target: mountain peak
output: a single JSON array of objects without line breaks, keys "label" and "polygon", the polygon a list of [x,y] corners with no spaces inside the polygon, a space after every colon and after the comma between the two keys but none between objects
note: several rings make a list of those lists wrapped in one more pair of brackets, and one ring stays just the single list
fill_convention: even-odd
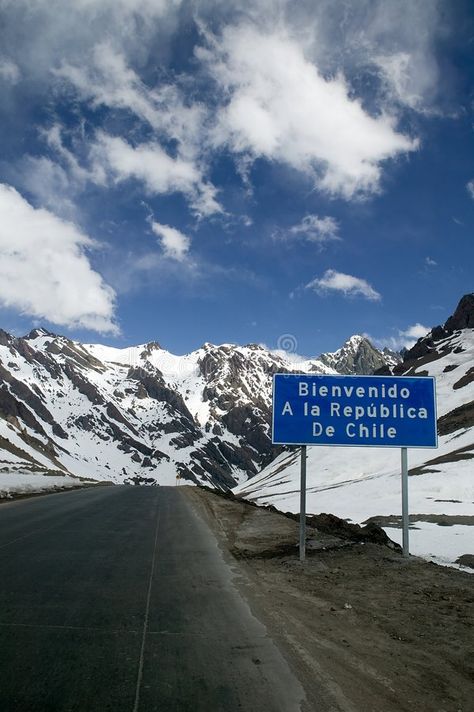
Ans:
[{"label": "mountain peak", "polygon": [[387,365],[395,365],[402,358],[392,352],[382,352],[375,348],[368,339],[364,336],[357,334],[350,337],[338,351],[331,353],[325,353],[320,356],[320,360],[326,365],[343,374],[368,375]]},{"label": "mountain peak", "polygon": [[461,329],[470,328],[474,328],[474,293],[469,293],[462,297],[453,315],[445,322],[444,327],[445,331],[452,332]]},{"label": "mountain peak", "polygon": [[152,341],[145,344],[143,350],[140,354],[141,358],[146,358],[150,356],[153,352],[163,350],[160,344],[156,341]]},{"label": "mountain peak", "polygon": [[42,337],[48,337],[55,338],[58,336],[42,327],[39,327],[32,330],[26,335],[23,338],[26,340],[33,340]]},{"label": "mountain peak", "polygon": [[456,331],[466,329],[474,329],[474,293],[468,293],[461,298],[453,314],[447,320],[443,326],[435,326],[426,336],[422,337],[416,342],[412,348],[406,351],[403,358],[404,362],[408,362],[426,355],[437,349],[437,343],[449,337]]}]

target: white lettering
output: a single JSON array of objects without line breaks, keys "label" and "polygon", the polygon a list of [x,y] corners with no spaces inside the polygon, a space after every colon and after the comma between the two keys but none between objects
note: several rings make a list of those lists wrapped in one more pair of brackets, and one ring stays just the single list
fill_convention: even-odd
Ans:
[{"label": "white lettering", "polygon": [[391,439],[396,438],[396,430],[394,427],[390,427],[385,431],[385,425],[380,423],[374,423],[370,426],[360,423],[358,426],[352,422],[347,424],[345,430],[348,437],[353,438],[357,437],[360,439],[383,439],[387,437]]},{"label": "white lettering", "polygon": [[299,387],[298,392],[299,396],[307,396],[308,394],[308,383],[301,381],[299,381]]},{"label": "white lettering", "polygon": [[340,417],[340,404],[338,403],[331,402],[330,407],[330,415],[334,417]]},{"label": "white lettering", "polygon": [[282,410],[282,415],[291,414],[289,415],[293,416],[293,412],[289,401],[286,401],[284,406]]},{"label": "white lettering", "polygon": [[313,437],[318,437],[324,433],[328,437],[334,437],[335,430],[333,426],[326,426],[326,428],[323,428],[322,424],[318,422],[313,422]]}]

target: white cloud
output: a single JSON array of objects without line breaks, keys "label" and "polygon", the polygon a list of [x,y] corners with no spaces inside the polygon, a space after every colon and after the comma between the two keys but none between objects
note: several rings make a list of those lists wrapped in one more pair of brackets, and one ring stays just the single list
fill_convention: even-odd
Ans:
[{"label": "white cloud", "polygon": [[177,84],[163,84],[155,88],[148,87],[134,70],[128,65],[126,57],[108,42],[102,42],[94,47],[90,62],[85,65],[74,65],[64,62],[55,74],[75,87],[80,96],[89,101],[93,107],[104,106],[114,109],[121,109],[131,113],[160,133],[179,142],[186,147],[198,141],[205,112],[204,107],[197,103],[187,104]]},{"label": "white cloud", "polygon": [[376,338],[370,339],[380,348],[387,347],[395,351],[399,351],[404,348],[409,349],[415,344],[418,339],[427,335],[430,330],[429,328],[419,323],[417,323],[404,330],[398,330],[397,336],[391,336],[387,338],[378,339]]},{"label": "white cloud", "polygon": [[190,238],[175,228],[170,226],[153,221],[151,226],[153,231],[159,238],[165,257],[181,262],[186,261],[191,243]]},{"label": "white cloud", "polygon": [[35,209],[15,189],[0,183],[0,303],[5,307],[13,308],[25,314],[43,319],[62,326],[86,328],[103,333],[118,333],[118,328],[114,321],[114,292],[93,269],[84,251],[95,244],[72,223],[64,221],[45,209]]},{"label": "white cloud", "polygon": [[13,173],[14,182],[30,194],[44,207],[52,210],[58,215],[71,218],[76,215],[76,207],[70,198],[71,190],[71,180],[67,171],[60,165],[47,157],[26,156],[18,162]]},{"label": "white cloud", "polygon": [[98,161],[89,166],[86,157],[84,166],[79,160],[73,149],[79,148],[78,153],[83,152],[82,138],[77,131],[71,131],[67,137],[71,143],[72,149],[67,148],[64,141],[65,129],[59,124],[54,124],[48,128],[39,130],[39,134],[50,150],[47,155],[40,156],[24,155],[7,173],[10,181],[33,196],[36,202],[45,207],[50,209],[57,215],[70,219],[77,219],[79,212],[75,200],[89,181],[97,185],[105,186],[107,182],[107,175],[102,165]]},{"label": "white cloud", "polygon": [[472,179],[466,184],[466,188],[471,198],[474,200],[474,179]]},{"label": "white cloud", "polygon": [[249,26],[227,27],[220,38],[214,38],[208,49],[197,49],[197,55],[227,98],[226,105],[218,110],[214,141],[216,146],[227,146],[235,152],[282,162],[297,170],[310,174],[319,188],[329,193],[347,198],[378,191],[381,174],[381,163],[385,160],[416,149],[418,142],[397,132],[394,119],[384,113],[375,118],[365,111],[359,101],[351,96],[350,89],[341,74],[333,78],[325,78],[305,56],[300,45],[283,32],[266,33]]},{"label": "white cloud", "polygon": [[77,186],[83,186],[90,180],[97,184],[104,185],[106,181],[104,172],[100,166],[93,166],[92,171],[81,165],[75,154],[65,146],[62,135],[62,126],[56,123],[49,128],[41,132],[47,144],[56,154],[61,160],[68,173],[69,179]]},{"label": "white cloud", "polygon": [[20,79],[21,73],[19,67],[13,62],[11,60],[0,57],[0,79],[11,84],[16,84]]},{"label": "white cloud", "polygon": [[405,331],[400,331],[400,336],[409,339],[414,339],[416,340],[424,336],[429,332],[429,328],[419,323],[417,323],[407,328]]},{"label": "white cloud", "polygon": [[[112,137],[100,131],[93,149],[93,175],[86,172],[63,145],[57,127],[53,127],[48,138],[50,145],[55,148],[76,178],[82,173],[82,177],[104,184],[103,175],[111,167],[116,179],[123,180],[132,177],[143,182],[148,193],[156,194],[181,192],[190,203],[193,211],[198,217],[204,217],[224,211],[217,200],[217,190],[205,177],[205,163],[202,156],[206,142],[204,123],[208,116],[208,110],[198,102],[186,102],[183,93],[177,84],[164,83],[155,87],[147,86],[136,71],[129,66],[126,56],[108,42],[101,42],[94,47],[89,61],[81,65],[63,62],[54,74],[68,84],[72,85],[81,98],[95,107],[105,107],[110,110],[121,111],[134,116],[153,130],[153,139],[146,143],[133,147],[120,137]],[[162,145],[163,140],[176,142],[176,157],[169,156]]]},{"label": "white cloud", "polygon": [[329,269],[324,273],[323,277],[314,279],[306,285],[306,289],[314,289],[315,291],[324,293],[328,291],[339,292],[348,297],[357,296],[361,296],[370,301],[377,301],[381,300],[381,295],[371,287],[371,286],[366,280]]},{"label": "white cloud", "polygon": [[433,267],[437,266],[438,263],[432,258],[429,256],[428,255],[425,259],[425,265],[428,267]]},{"label": "white cloud", "polygon": [[110,136],[104,133],[99,133],[92,151],[95,165],[99,167],[107,167],[112,173],[117,181],[121,181],[133,178],[142,182],[147,192],[153,195],[180,192],[189,200],[194,211],[199,216],[207,216],[223,211],[216,198],[217,191],[213,185],[204,181],[199,170],[193,162],[179,157],[174,158],[168,155],[158,143],[152,142],[133,147],[122,138]]},{"label": "white cloud", "polygon": [[177,22],[181,0],[76,0],[66,3],[62,0],[1,0],[2,25],[0,29],[2,50],[18,64],[24,76],[28,76],[30,81],[49,82],[51,70],[56,67],[65,59],[81,64],[89,58],[95,45],[106,37],[111,37],[116,44],[134,58],[144,59],[144,50],[150,51],[150,46],[158,40],[164,45],[176,30]]},{"label": "white cloud", "polygon": [[439,30],[449,33],[449,14],[437,0],[399,0],[395,4],[384,0],[361,2],[362,11],[365,15],[366,25],[364,29],[364,49],[368,62],[372,61],[379,70],[387,91],[387,98],[422,113],[431,113],[440,94],[443,94],[443,77],[440,73],[436,59],[436,41]]},{"label": "white cloud", "polygon": [[330,216],[321,217],[311,214],[304,217],[300,223],[290,228],[286,234],[292,237],[305,239],[310,242],[323,243],[331,241],[340,240],[339,234],[339,226],[336,220]]},{"label": "white cloud", "polygon": [[417,88],[413,83],[413,74],[411,70],[411,65],[414,57],[407,52],[396,52],[392,54],[374,57],[374,62],[378,67],[391,95],[393,99],[415,109],[423,105],[422,96],[416,92]]}]

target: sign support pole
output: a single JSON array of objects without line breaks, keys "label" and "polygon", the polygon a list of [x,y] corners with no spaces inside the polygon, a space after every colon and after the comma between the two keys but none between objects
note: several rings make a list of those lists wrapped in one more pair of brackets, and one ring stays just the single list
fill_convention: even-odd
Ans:
[{"label": "sign support pole", "polygon": [[409,518],[408,495],[408,471],[407,452],[407,448],[403,447],[401,450],[401,463],[402,485],[402,517],[403,539],[403,557],[409,557]]},{"label": "sign support pole", "polygon": [[301,471],[300,494],[300,525],[299,548],[299,557],[301,562],[304,562],[305,558],[306,518],[306,450],[307,450],[306,446],[301,446]]}]

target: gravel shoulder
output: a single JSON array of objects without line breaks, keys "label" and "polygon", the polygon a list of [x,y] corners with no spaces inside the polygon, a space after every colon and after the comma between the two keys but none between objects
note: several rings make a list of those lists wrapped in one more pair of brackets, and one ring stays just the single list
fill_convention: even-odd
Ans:
[{"label": "gravel shoulder", "polygon": [[438,566],[412,557],[405,561],[398,550],[379,544],[356,541],[312,527],[308,528],[309,549],[307,561],[301,565],[297,556],[298,523],[280,513],[253,506],[246,502],[221,496],[200,488],[182,487],[183,494],[190,499],[215,532],[222,547],[234,557],[236,582],[242,589],[252,608],[287,655],[288,660],[304,686],[307,695],[306,710],[322,709],[347,712],[469,712],[474,698],[474,577],[468,573]]}]

